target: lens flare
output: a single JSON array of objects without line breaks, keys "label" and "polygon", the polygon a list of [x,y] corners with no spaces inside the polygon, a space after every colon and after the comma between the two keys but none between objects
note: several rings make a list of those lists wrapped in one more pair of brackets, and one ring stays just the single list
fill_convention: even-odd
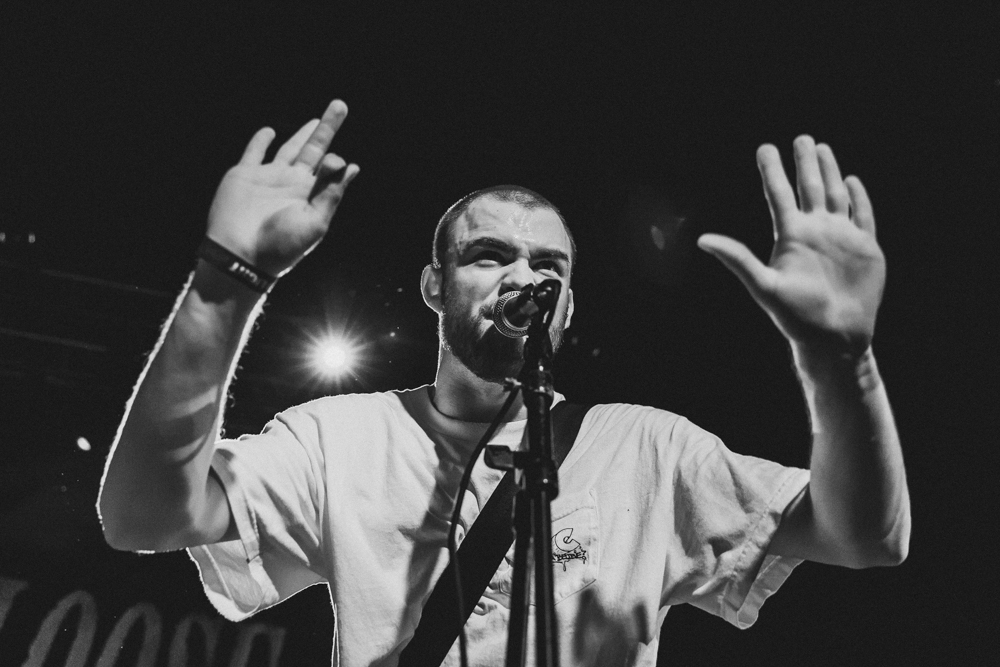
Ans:
[{"label": "lens flare", "polygon": [[326,335],[313,342],[310,357],[310,362],[313,372],[321,378],[334,379],[349,374],[353,371],[356,360],[355,347],[346,339],[333,335]]}]

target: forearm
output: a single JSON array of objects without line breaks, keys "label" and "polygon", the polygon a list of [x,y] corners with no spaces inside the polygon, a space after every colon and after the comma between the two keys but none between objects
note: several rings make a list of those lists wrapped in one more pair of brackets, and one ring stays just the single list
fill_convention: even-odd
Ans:
[{"label": "forearm", "polygon": [[262,299],[258,295],[201,261],[167,323],[130,400],[106,466],[99,503],[105,534],[110,544],[123,548],[162,549],[164,536],[185,532],[191,524],[201,522],[209,508],[209,471],[229,380]]},{"label": "forearm", "polygon": [[801,348],[792,348],[811,415],[813,440],[810,462],[811,476],[809,492],[816,538],[835,546],[852,566],[897,564],[907,555],[910,527],[910,507],[902,451],[887,395],[870,348],[860,358],[819,353]]}]

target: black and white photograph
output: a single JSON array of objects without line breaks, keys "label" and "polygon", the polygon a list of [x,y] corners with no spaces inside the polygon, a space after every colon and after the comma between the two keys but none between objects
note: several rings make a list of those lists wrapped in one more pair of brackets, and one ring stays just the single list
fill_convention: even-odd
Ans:
[{"label": "black and white photograph", "polygon": [[280,3],[213,6],[7,3],[0,17],[0,667],[561,667],[986,665],[994,661],[998,487],[998,252],[1000,237],[1000,5],[986,0],[948,3]]}]

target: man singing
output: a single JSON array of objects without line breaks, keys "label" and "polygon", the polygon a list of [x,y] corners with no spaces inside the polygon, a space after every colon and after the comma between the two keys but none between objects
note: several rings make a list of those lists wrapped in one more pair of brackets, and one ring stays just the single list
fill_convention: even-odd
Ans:
[{"label": "man singing", "polygon": [[[98,504],[108,544],[123,550],[190,550],[211,601],[226,618],[240,620],[319,582],[328,584],[335,613],[334,664],[395,666],[419,622],[424,604],[448,561],[446,539],[462,473],[473,450],[506,398],[503,379],[519,374],[524,339],[501,336],[492,320],[498,296],[554,278],[563,284],[549,335],[557,348],[572,317],[575,247],[566,222],[554,205],[532,191],[512,185],[488,188],[464,198],[445,213],[435,233],[432,263],[421,273],[422,298],[439,315],[439,361],[434,383],[413,390],[324,397],[279,413],[259,434],[218,441],[228,383],[273,279],[286,274],[321,241],[358,166],[326,151],[348,112],[336,99],[319,119],[306,124],[264,163],[274,131],[259,130],[218,188],[197,265],[136,388],[108,461]],[[671,605],[689,602],[744,628],[755,622],[759,608],[802,559],[854,568],[900,564],[906,556],[910,530],[909,502],[900,443],[870,344],[885,280],[885,260],[876,239],[872,206],[858,178],[842,178],[830,148],[802,135],[794,141],[797,197],[774,146],[762,146],[756,155],[774,224],[775,246],[767,265],[734,239],[706,233],[697,242],[734,273],[789,341],[814,431],[808,471],[730,452],[716,437],[668,411],[626,404],[596,405],[584,417],[577,440],[559,470],[561,492],[552,505],[554,587],[562,664],[655,664],[660,626]],[[510,609],[511,553],[507,554],[465,625],[471,665],[503,665]],[[502,476],[478,461],[457,529],[460,538],[468,531]],[[491,442],[522,448],[526,411],[518,398]],[[456,645],[444,664],[459,664]]]}]

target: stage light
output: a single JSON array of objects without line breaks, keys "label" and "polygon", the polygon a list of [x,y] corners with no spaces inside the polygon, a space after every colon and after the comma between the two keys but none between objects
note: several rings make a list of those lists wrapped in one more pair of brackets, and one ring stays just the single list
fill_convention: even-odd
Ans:
[{"label": "stage light", "polygon": [[91,451],[92,447],[88,440],[83,436],[77,438],[76,444],[79,449],[83,451]]},{"label": "stage light", "polygon": [[310,357],[310,364],[314,373],[321,378],[332,379],[349,374],[353,369],[356,360],[355,346],[345,339],[334,335],[325,335],[313,341]]}]

